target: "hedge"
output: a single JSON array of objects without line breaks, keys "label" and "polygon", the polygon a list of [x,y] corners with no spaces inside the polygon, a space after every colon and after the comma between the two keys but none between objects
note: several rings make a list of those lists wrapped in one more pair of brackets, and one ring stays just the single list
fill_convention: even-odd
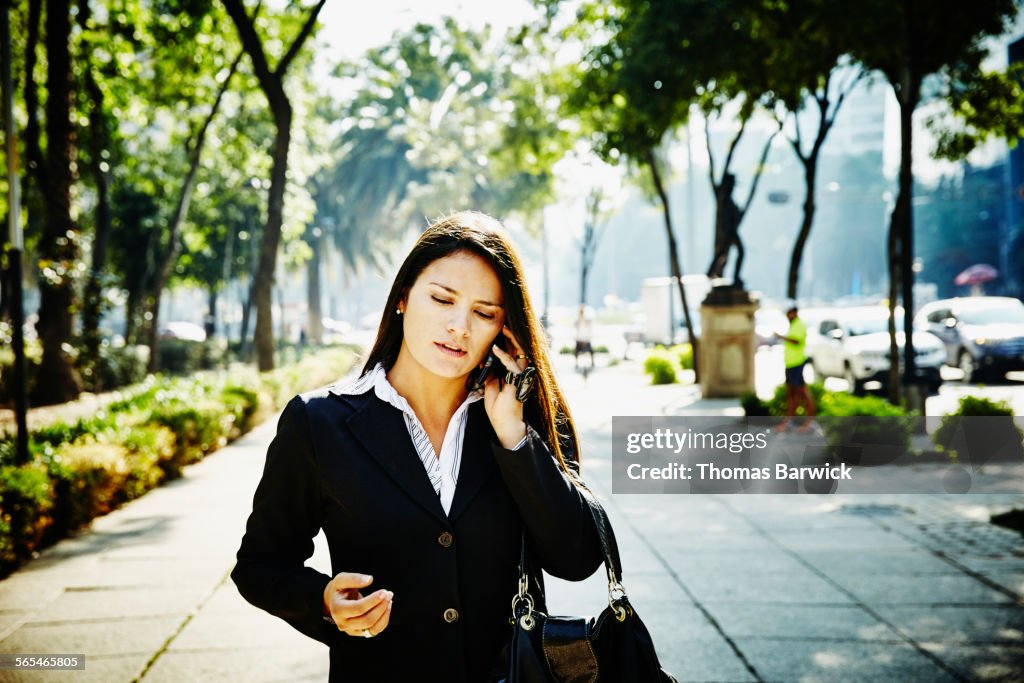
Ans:
[{"label": "hedge", "polygon": [[[827,442],[834,448],[844,443],[875,444],[892,447],[902,452],[909,448],[916,416],[875,396],[860,397],[844,392],[827,391],[821,383],[812,383],[807,386],[817,408],[817,419],[825,434]],[[753,392],[746,392],[741,398],[741,403],[747,416],[786,416],[786,385],[778,385],[771,401],[761,401]],[[797,408],[798,416],[805,415],[802,406]]]},{"label": "hedge", "polygon": [[252,429],[297,393],[328,384],[347,373],[357,358],[352,348],[335,348],[312,354],[296,363],[262,375],[248,369],[202,373],[190,378],[149,377],[145,382],[121,391],[119,397],[94,416],[70,423],[56,422],[33,430],[30,439],[30,463],[16,467],[14,462],[14,434],[0,436],[0,577],[5,576],[36,552],[86,525],[94,518],[146,493],[165,481],[180,477],[184,466],[193,463]]}]

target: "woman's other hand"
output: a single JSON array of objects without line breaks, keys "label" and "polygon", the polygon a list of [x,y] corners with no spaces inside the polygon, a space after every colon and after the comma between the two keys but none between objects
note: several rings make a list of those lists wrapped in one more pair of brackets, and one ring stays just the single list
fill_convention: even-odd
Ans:
[{"label": "woman's other hand", "polygon": [[388,626],[392,608],[393,592],[382,589],[364,597],[359,590],[372,584],[373,577],[357,573],[343,572],[338,574],[329,582],[324,591],[324,603],[325,609],[333,619],[339,630],[351,636],[362,637],[376,636]]},{"label": "woman's other hand", "polygon": [[[484,393],[485,409],[501,445],[505,448],[510,449],[517,445],[527,434],[523,417],[523,404],[516,399],[516,386],[504,382],[504,372],[500,378],[494,376],[486,383]],[[506,370],[517,374],[523,371],[529,364],[520,344],[508,327],[503,327],[502,332],[509,341],[513,349],[511,354],[496,344],[492,346],[492,350]]]}]

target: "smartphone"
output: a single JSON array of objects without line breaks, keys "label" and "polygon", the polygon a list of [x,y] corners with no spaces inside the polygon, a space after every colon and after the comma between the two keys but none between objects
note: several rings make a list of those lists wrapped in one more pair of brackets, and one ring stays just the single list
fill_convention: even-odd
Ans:
[{"label": "smartphone", "polygon": [[[491,349],[490,349],[481,366],[473,370],[467,377],[466,387],[469,392],[480,391],[491,377],[498,376],[504,376],[505,369],[504,366]],[[492,343],[497,345],[504,350],[504,334],[499,334]]]}]

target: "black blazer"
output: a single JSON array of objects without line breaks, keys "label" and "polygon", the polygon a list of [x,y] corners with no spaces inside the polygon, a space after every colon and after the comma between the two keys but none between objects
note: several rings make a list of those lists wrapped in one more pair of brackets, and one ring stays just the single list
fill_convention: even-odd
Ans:
[{"label": "black blazer", "polygon": [[[460,473],[450,513],[446,516],[411,441],[401,412],[377,397],[372,389],[361,395],[341,395],[334,386],[292,398],[281,416],[231,577],[245,599],[330,647],[330,682],[440,681],[473,683],[484,680],[510,630],[511,599],[515,595],[521,534],[525,523],[531,556],[552,576],[581,581],[603,562],[598,537],[586,500],[559,467],[539,434],[528,426],[528,444],[514,453],[499,446],[481,401],[470,406]],[[322,527],[329,545],[333,573],[346,571],[370,574],[375,578],[366,593],[382,588],[395,592],[389,627],[373,639],[348,636],[322,619],[323,592],[331,577],[303,565],[313,552],[313,539]]]}]

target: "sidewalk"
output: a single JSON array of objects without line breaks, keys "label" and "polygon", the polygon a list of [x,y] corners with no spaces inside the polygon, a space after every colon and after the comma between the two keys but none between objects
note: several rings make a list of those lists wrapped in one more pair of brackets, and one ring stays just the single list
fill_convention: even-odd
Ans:
[{"label": "sidewalk", "polygon": [[[623,554],[625,587],[656,641],[664,666],[682,681],[1020,681],[1024,649],[1024,545],[1020,536],[987,523],[988,511],[1024,504],[1024,496],[804,496],[610,495],[611,415],[742,414],[735,400],[702,400],[694,386],[648,387],[635,362],[596,370],[586,381],[560,358],[559,371],[584,442],[584,474],[607,504]],[[0,681],[325,681],[328,667],[326,648],[243,602],[228,577],[276,418],[186,472],[186,477],[96,521],[91,532],[59,544],[0,584],[0,653],[86,653],[86,671],[30,672],[0,671]],[[551,612],[585,614],[600,611],[605,595],[603,572],[577,585],[551,579],[548,589]],[[319,539],[311,565],[330,571],[326,549]]]}]

